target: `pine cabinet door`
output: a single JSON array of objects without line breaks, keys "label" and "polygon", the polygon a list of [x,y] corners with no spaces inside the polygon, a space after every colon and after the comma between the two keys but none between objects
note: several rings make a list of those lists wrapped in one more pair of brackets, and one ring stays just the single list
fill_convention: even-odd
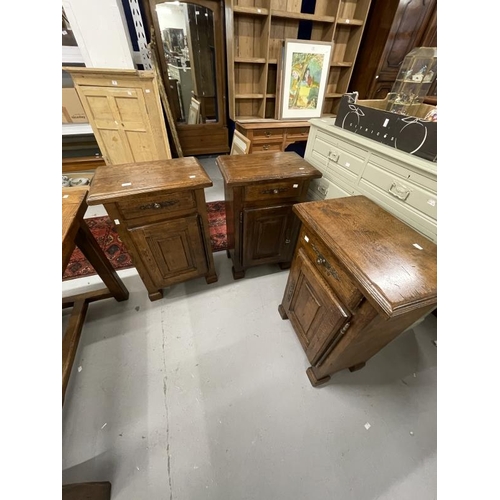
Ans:
[{"label": "pine cabinet door", "polygon": [[341,334],[341,330],[351,316],[349,312],[343,305],[313,266],[304,251],[300,248],[292,267],[285,292],[286,303],[290,304],[286,307],[288,316],[293,325],[309,361],[313,364],[317,362],[326,350]]},{"label": "pine cabinet door", "polygon": [[286,206],[252,209],[246,209],[243,213],[243,232],[244,236],[243,251],[243,267],[250,266],[291,261],[297,238],[300,225],[298,220],[292,211],[292,206]]},{"label": "pine cabinet door", "polygon": [[153,280],[157,286],[161,287],[184,281],[205,274],[208,270],[204,244],[197,215],[158,223],[136,228],[130,230],[130,235]]},{"label": "pine cabinet door", "polygon": [[95,70],[91,68],[79,68],[77,69],[68,69],[72,76],[75,88],[79,96],[106,164],[111,165],[168,159],[172,158],[156,81],[153,72],[142,71],[104,70]]}]

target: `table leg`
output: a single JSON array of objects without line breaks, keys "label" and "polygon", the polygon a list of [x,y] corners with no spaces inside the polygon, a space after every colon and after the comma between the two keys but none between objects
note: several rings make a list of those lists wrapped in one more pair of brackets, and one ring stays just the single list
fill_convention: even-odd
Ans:
[{"label": "table leg", "polygon": [[129,293],[125,286],[99,245],[84,220],[82,220],[79,229],[75,238],[75,243],[96,271],[113,296],[118,301],[123,301],[128,299]]}]

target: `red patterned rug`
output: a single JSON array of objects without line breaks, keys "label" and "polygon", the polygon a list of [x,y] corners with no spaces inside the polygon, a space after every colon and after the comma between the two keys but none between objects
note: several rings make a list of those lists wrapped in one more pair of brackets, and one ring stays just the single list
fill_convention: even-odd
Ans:
[{"label": "red patterned rug", "polygon": [[[86,219],[86,222],[99,245],[107,256],[115,270],[120,270],[134,267],[130,256],[123,244],[118,234],[114,225],[108,216],[103,216]],[[222,251],[227,249],[225,201],[207,202],[207,209],[212,250],[214,252]],[[86,259],[78,248],[75,248],[62,279],[63,281],[75,278],[79,278],[89,276],[96,274],[95,270]]]}]

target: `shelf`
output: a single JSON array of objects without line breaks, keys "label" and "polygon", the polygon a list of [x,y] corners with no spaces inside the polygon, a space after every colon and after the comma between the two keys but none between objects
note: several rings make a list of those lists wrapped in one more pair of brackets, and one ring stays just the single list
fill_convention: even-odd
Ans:
[{"label": "shelf", "polygon": [[243,94],[236,94],[235,97],[237,99],[252,99],[263,98],[264,96],[264,94],[258,93],[245,93]]},{"label": "shelf", "polygon": [[337,24],[348,25],[361,26],[363,25],[363,21],[362,20],[352,19],[346,19],[340,18],[337,20]]},{"label": "shelf", "polygon": [[[327,73],[325,87],[326,97],[323,102],[321,112],[336,114],[342,97],[348,90],[352,72],[354,68],[363,30],[372,0],[347,0],[343,1],[319,0],[308,2],[301,0],[235,0],[225,3],[228,82],[229,117],[234,121],[238,118],[251,121],[275,119],[282,95],[279,89],[283,78],[283,41],[301,39],[305,42],[332,44],[331,56],[325,61]],[[307,4],[315,5],[310,9],[301,8]]]},{"label": "shelf", "polygon": [[352,67],[353,63],[351,62],[333,62],[329,64],[331,65],[329,66],[334,67]]},{"label": "shelf", "polygon": [[234,6],[233,9],[235,14],[253,15],[260,16],[267,16],[269,13],[268,9],[264,8],[252,7]]},{"label": "shelf", "polygon": [[319,22],[330,23],[334,24],[335,20],[335,16],[323,16],[319,15],[302,13],[298,13],[283,11],[273,9],[271,12],[271,16],[288,19],[306,20]]},{"label": "shelf", "polygon": [[93,134],[92,126],[88,123],[70,123],[68,124],[62,124],[62,135],[76,135],[89,134]]},{"label": "shelf", "polygon": [[265,64],[266,60],[265,58],[245,57],[234,57],[234,62],[238,63],[242,63],[261,64]]}]

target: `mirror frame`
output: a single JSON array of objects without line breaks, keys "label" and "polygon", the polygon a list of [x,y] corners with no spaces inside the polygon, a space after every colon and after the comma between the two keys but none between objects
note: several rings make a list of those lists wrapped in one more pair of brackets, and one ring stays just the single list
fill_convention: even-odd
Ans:
[{"label": "mirror frame", "polygon": [[[216,54],[215,65],[218,122],[198,124],[189,124],[181,122],[176,123],[176,128],[184,155],[223,153],[229,152],[226,110],[226,59],[225,54],[223,13],[224,5],[223,0],[178,0],[182,3],[191,3],[210,9],[213,13],[215,50]],[[159,51],[163,46],[156,8],[157,4],[170,3],[163,0],[146,0],[149,6],[147,13],[148,23],[155,31],[149,35],[153,38],[157,59],[160,65],[159,72],[163,79],[163,83],[168,97],[171,102],[174,97],[168,83],[168,69],[164,54]]]}]

